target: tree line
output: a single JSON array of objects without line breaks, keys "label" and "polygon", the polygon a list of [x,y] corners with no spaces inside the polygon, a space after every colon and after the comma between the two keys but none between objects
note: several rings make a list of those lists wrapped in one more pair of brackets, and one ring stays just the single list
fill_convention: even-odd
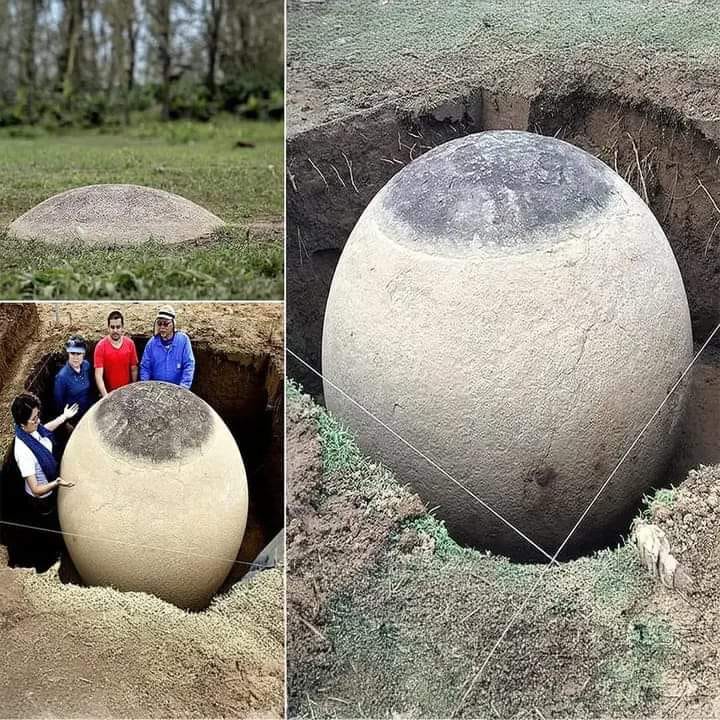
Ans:
[{"label": "tree line", "polygon": [[221,110],[253,117],[282,113],[284,27],[283,0],[0,0],[0,125],[41,123],[100,125],[112,118],[129,124],[132,112],[157,107],[163,120],[184,117],[207,119]]}]

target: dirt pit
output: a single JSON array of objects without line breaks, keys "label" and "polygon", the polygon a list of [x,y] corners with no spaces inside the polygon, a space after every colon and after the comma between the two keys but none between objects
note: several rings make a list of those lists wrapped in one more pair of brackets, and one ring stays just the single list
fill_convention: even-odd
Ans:
[{"label": "dirt pit", "polygon": [[[651,492],[650,508],[630,508],[626,520],[581,556],[539,578],[543,568],[460,547],[403,483],[352,445],[350,434],[335,425],[309,397],[322,401],[321,380],[290,357],[288,371],[309,396],[291,390],[288,411],[288,677],[290,715],[309,717],[402,716],[407,717],[720,716],[720,679],[714,642],[718,618],[717,574],[711,550],[717,543],[717,522],[684,525],[683,497],[705,493],[686,479],[691,468],[720,463],[717,415],[720,411],[720,337],[700,357],[687,384],[687,412],[678,447],[662,485],[683,484],[679,490]],[[598,156],[625,178],[648,204],[665,231],[682,273],[690,306],[696,351],[714,329],[720,312],[720,134],[717,122],[696,119],[716,116],[709,103],[692,106],[692,116],[681,111],[683,101],[695,94],[690,79],[671,94],[661,82],[649,88],[654,67],[647,78],[594,67],[591,59],[580,70],[566,67],[524,83],[525,68],[506,70],[504,82],[450,94],[446,88],[403,95],[378,103],[357,104],[335,121],[343,99],[333,84],[308,87],[307,97],[322,98],[313,112],[298,92],[294,104],[310,117],[289,130],[287,228],[288,348],[320,370],[323,315],[332,275],[348,235],[371,198],[401,168],[427,150],[458,136],[490,129],[517,129],[557,136]],[[670,496],[671,548],[681,547],[691,575],[704,578],[685,592],[658,587],[646,574],[628,537],[632,518],[641,512],[651,519],[658,502]],[[490,659],[484,662],[517,610],[518,616]],[[709,614],[696,633],[692,628],[700,611]],[[346,64],[315,69],[326,77]],[[700,468],[701,479],[716,472],[716,467]],[[522,605],[537,582],[531,602]]]},{"label": "dirt pit", "polygon": [[[543,89],[531,97],[494,92],[481,88],[457,96],[424,100],[422,108],[409,102],[391,107],[385,105],[296,133],[288,143],[288,165],[291,181],[288,190],[288,347],[317,369],[322,368],[321,347],[323,317],[332,276],[346,240],[359,217],[376,192],[402,167],[429,149],[454,138],[484,130],[519,129],[559,137],[599,157],[628,181],[653,211],[668,238],[680,268],[688,297],[697,350],[715,328],[720,308],[720,208],[714,198],[720,197],[720,149],[707,124],[697,123],[668,108],[631,102],[611,95],[596,96],[578,89],[564,95]],[[717,386],[719,337],[715,338],[688,383],[690,412],[674,461],[668,469],[668,481],[679,481],[691,466],[720,462],[714,419],[718,401]],[[575,555],[618,544],[639,508],[631,507],[621,521],[590,546],[579,549]],[[287,371],[308,392],[321,398],[321,380],[290,356]],[[542,558],[536,553],[526,558],[532,562]]]},{"label": "dirt pit", "polygon": [[[596,97],[577,91],[564,96],[542,91],[531,98],[495,93],[479,89],[422,109],[381,107],[303,131],[290,138],[288,146],[289,182],[287,212],[288,234],[288,346],[315,367],[321,367],[320,351],[324,310],[334,269],[352,228],[371,199],[392,176],[413,159],[432,148],[454,138],[484,130],[519,129],[559,137],[599,157],[626,179],[647,203],[662,226],[675,255],[686,287],[696,341],[703,342],[716,325],[720,304],[720,209],[714,199],[720,196],[720,149],[717,142],[696,123],[662,107],[632,105],[611,96]],[[290,358],[287,372],[313,394],[322,392],[318,378]]]},{"label": "dirt pit", "polygon": [[[238,444],[246,466],[249,492],[249,508],[247,528],[236,564],[224,587],[243,576],[251,567],[256,557],[280,530],[283,524],[283,476],[273,464],[273,436],[282,435],[282,400],[268,393],[268,384],[278,392],[280,377],[268,378],[267,373],[277,371],[269,368],[267,358],[261,356],[250,358],[249,364],[216,352],[208,342],[197,342],[193,346],[196,362],[196,378],[192,390],[220,414]],[[46,542],[33,542],[21,528],[6,527],[4,531],[10,566],[34,567],[41,573],[60,558],[61,542],[52,553]],[[25,388],[39,396],[43,404],[43,420],[53,419],[53,378],[67,360],[63,352],[45,354],[33,367],[25,383]],[[30,524],[22,497],[16,492],[1,506],[2,519],[13,522]],[[11,447],[6,455],[3,470],[4,484],[17,489],[21,484]],[[60,577],[76,578],[68,555],[63,553]],[[140,357],[148,340],[149,335],[131,335]],[[88,342],[88,357],[92,357],[96,341]],[[67,441],[67,436],[60,435],[59,442]]]},{"label": "dirt pit", "polygon": [[[259,553],[283,528],[282,308],[277,305],[189,304],[177,306],[178,328],[190,333],[196,358],[195,391],[221,415],[238,442],[246,463],[251,504],[248,528],[233,570],[207,610],[191,614],[147,594],[118,592],[110,588],[82,587],[59,543],[35,531],[31,539],[18,528],[3,526],[1,567],[4,590],[0,597],[0,631],[6,651],[0,683],[2,715],[10,717],[40,714],[99,716],[282,716],[284,708],[283,564],[244,577]],[[11,398],[26,387],[40,395],[46,409],[51,407],[52,378],[64,360],[60,348],[69,334],[80,333],[88,340],[90,353],[105,331],[106,316],[116,305],[30,305],[36,323],[26,321],[0,393],[0,406],[9,414]],[[20,507],[13,492],[20,484],[12,457],[12,437],[7,430],[0,440],[5,461],[2,477],[2,520],[12,520]],[[116,306],[125,314],[125,327],[142,353],[156,306],[136,303]],[[38,685],[29,678],[28,665],[55,669],[52,680]],[[131,547],[120,547],[119,552],[133,552]]]}]

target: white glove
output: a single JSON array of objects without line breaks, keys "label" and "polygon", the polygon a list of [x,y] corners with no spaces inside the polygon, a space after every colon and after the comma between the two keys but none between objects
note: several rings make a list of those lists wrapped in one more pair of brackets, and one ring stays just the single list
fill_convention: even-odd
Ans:
[{"label": "white glove", "polygon": [[63,414],[66,421],[74,417],[79,411],[79,407],[77,403],[70,406],[66,405]]}]

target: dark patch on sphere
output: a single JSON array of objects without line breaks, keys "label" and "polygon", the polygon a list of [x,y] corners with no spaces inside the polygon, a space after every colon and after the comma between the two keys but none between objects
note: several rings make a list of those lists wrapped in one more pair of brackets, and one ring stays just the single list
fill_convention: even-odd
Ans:
[{"label": "dark patch on sphere", "polygon": [[211,433],[214,420],[209,407],[193,393],[178,386],[162,382],[141,382],[129,385],[114,391],[98,405],[95,421],[102,440],[111,448],[139,459],[157,463],[176,460],[195,452],[205,444]]},{"label": "dark patch on sphere", "polygon": [[398,242],[429,252],[445,253],[489,246],[520,248],[548,241],[547,230],[558,229],[552,240],[556,243],[566,239],[562,230],[584,216],[600,214],[607,205],[614,190],[614,178],[611,170],[598,159],[574,146],[554,138],[518,131],[488,131],[453,140],[424,154],[393,177],[382,191],[382,210],[389,223],[397,222],[409,226],[414,234],[394,233]]}]

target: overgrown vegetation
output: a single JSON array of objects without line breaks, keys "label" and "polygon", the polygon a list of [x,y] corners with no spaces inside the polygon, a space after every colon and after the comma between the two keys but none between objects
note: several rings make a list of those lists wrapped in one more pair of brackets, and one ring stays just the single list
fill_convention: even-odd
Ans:
[{"label": "overgrown vegetation", "polygon": [[48,128],[130,125],[134,112],[149,112],[168,121],[181,118],[205,121],[223,111],[249,119],[281,118],[283,113],[283,0],[245,0],[241,3],[224,0],[17,0],[0,0],[0,61],[4,70],[0,82],[0,126],[36,125]]}]

